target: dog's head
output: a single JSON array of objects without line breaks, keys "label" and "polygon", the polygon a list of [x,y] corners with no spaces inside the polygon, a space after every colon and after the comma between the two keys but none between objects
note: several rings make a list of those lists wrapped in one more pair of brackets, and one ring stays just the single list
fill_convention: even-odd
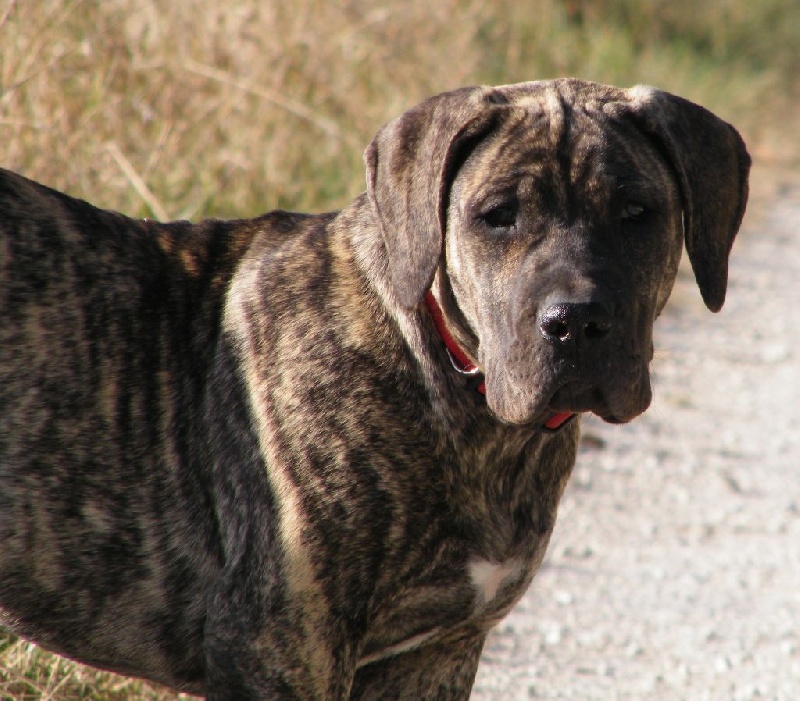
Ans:
[{"label": "dog's head", "polygon": [[648,365],[652,357],[652,325],[671,293],[684,241],[703,299],[711,311],[719,311],[726,295],[728,256],[746,206],[749,158],[738,132],[708,111],[679,97],[644,86],[625,90],[569,79],[489,88],[468,88],[431,98],[384,127],[366,150],[368,192],[387,250],[393,292],[399,304],[413,308],[432,285],[453,335],[485,372],[487,404],[500,420],[518,425],[537,421],[553,411],[592,411],[610,422],[628,421],[646,409],[651,399]]}]

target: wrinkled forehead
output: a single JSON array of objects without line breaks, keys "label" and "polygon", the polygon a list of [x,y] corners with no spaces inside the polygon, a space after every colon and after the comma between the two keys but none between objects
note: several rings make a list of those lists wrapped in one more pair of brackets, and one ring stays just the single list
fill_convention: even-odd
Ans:
[{"label": "wrinkled forehead", "polygon": [[655,145],[637,130],[632,121],[619,118],[609,118],[594,94],[565,96],[555,89],[521,90],[513,86],[519,93],[503,111],[503,116],[492,131],[474,145],[457,176],[459,190],[463,193],[487,188],[496,189],[510,188],[524,179],[534,182],[560,183],[563,188],[579,187],[586,191],[597,191],[598,195],[607,194],[610,189],[631,185],[656,188],[664,187],[666,179],[671,181],[671,174]]},{"label": "wrinkled forehead", "polygon": [[588,105],[592,104],[601,109],[603,104],[614,102],[625,102],[645,96],[651,89],[646,86],[625,89],[573,78],[559,78],[561,79],[533,81],[491,87],[492,94],[489,99],[497,104],[508,104],[522,106],[547,102],[563,102]]}]

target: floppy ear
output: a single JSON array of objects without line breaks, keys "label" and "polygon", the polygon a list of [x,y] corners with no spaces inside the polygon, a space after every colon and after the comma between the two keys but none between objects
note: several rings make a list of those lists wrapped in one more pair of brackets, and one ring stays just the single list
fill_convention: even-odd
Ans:
[{"label": "floppy ear", "polygon": [[724,303],[727,284],[729,254],[744,214],[748,193],[748,174],[751,162],[744,143],[734,128],[705,109],[682,98],[646,86],[638,86],[627,91],[635,118],[643,130],[656,140],[677,174],[682,200],[686,249],[705,304],[711,311],[718,312]]},{"label": "floppy ear", "polygon": [[365,151],[364,158],[367,169],[367,194],[374,210],[386,247],[392,284],[398,302],[408,308],[416,306],[432,282],[442,249],[449,186],[462,145],[474,140],[491,128],[498,111],[493,105],[490,91],[484,88],[465,88],[436,96],[411,109],[381,129]]}]

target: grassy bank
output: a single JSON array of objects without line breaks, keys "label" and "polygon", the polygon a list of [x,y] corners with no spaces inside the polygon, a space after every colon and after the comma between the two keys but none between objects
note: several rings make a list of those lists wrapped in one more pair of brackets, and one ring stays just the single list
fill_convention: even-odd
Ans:
[{"label": "grassy bank", "polygon": [[[700,102],[742,128],[757,159],[798,162],[798,136],[787,132],[800,116],[800,19],[795,0],[648,0],[438,0],[343,1],[295,0],[290,3],[265,0],[0,0],[0,164],[70,193],[132,215],[165,218],[250,215],[277,207],[317,211],[341,206],[365,187],[361,153],[378,126],[429,94],[465,84],[509,82],[566,75],[619,84],[650,83]],[[173,698],[142,683],[99,673],[49,655],[0,632],[0,699],[95,699],[99,701]],[[775,147],[787,133],[789,147]]]}]

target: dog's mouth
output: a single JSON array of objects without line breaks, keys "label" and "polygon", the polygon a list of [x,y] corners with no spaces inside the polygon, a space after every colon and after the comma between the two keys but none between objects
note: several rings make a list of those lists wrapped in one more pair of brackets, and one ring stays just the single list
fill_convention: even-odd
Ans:
[{"label": "dog's mouth", "polygon": [[601,390],[585,381],[579,380],[573,380],[566,383],[556,390],[548,403],[548,409],[554,413],[579,413],[592,412],[602,416],[609,413],[607,403]]},{"label": "dog's mouth", "polygon": [[630,421],[644,411],[649,404],[649,391],[646,398],[642,397],[640,402],[623,401],[624,406],[616,406],[621,402],[614,402],[607,392],[600,387],[585,380],[578,379],[565,382],[554,392],[547,405],[549,411],[556,415],[569,414],[593,413],[606,422],[614,424],[622,424]]},{"label": "dog's mouth", "polygon": [[508,364],[491,357],[486,364],[485,386],[487,402],[492,413],[502,422],[512,425],[539,425],[548,431],[566,424],[572,415],[593,413],[605,422],[616,424],[629,422],[646,410],[652,397],[647,365],[637,362],[631,362],[611,373],[580,371],[573,368],[555,368],[555,372],[547,372],[551,365],[545,364],[543,370],[535,364]]},{"label": "dog's mouth", "polygon": [[566,383],[554,393],[547,405],[547,415],[542,424],[543,431],[553,433],[558,432],[580,414],[590,412],[596,413],[602,417],[609,415],[607,404],[600,390],[583,381],[572,381]]}]

